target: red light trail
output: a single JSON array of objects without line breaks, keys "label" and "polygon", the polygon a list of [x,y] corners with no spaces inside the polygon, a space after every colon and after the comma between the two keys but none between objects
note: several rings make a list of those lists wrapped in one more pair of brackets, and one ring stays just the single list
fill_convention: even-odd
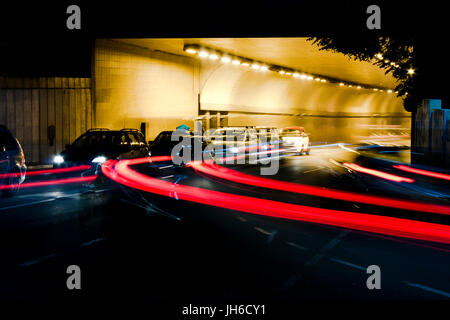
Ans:
[{"label": "red light trail", "polygon": [[112,180],[132,188],[160,195],[232,210],[273,217],[328,225],[401,237],[445,243],[450,245],[450,226],[391,217],[378,216],[367,214],[305,206],[263,199],[221,192],[195,187],[176,184],[147,176],[131,169],[130,166],[144,163],[171,160],[170,155],[165,157],[143,158],[117,161],[112,159],[104,163],[101,168],[103,173]]},{"label": "red light trail", "polygon": [[[92,167],[89,165],[80,165],[82,166],[77,166],[65,168],[49,169],[40,170],[28,171],[26,172],[26,176],[32,176],[48,174],[55,174],[71,172],[78,171],[82,171],[90,169]],[[17,173],[7,173],[5,174],[0,174],[0,179],[5,178],[12,177],[17,175]]]},{"label": "red light trail", "polygon": [[343,191],[321,187],[312,186],[289,182],[265,178],[251,175],[216,165],[210,160],[202,163],[198,161],[191,161],[188,165],[197,170],[205,174],[222,179],[244,184],[284,191],[340,200],[346,201],[350,201],[394,208],[409,210],[450,215],[450,206],[436,205],[414,201],[403,200],[377,196],[365,195],[347,191]]},{"label": "red light trail", "polygon": [[393,165],[394,168],[408,172],[426,176],[442,179],[446,180],[450,180],[450,175],[446,174],[429,171],[421,169],[419,169],[403,165]]},{"label": "red light trail", "polygon": [[[62,179],[55,180],[51,180],[34,182],[22,183],[20,186],[21,189],[24,188],[39,187],[56,185],[74,183],[86,182],[90,182],[96,179],[97,175],[92,175],[94,176],[79,177]],[[14,186],[8,185],[0,185],[0,190],[3,189],[7,189],[14,188]]]}]

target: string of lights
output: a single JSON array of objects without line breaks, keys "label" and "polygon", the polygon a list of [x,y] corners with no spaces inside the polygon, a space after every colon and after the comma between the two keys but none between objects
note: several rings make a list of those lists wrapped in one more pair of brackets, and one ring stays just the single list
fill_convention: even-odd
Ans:
[{"label": "string of lights", "polygon": [[[374,87],[354,82],[344,81],[338,79],[315,74],[308,73],[293,69],[277,65],[269,64],[238,56],[202,46],[194,44],[188,44],[184,46],[184,51],[192,55],[196,55],[201,59],[207,59],[224,63],[229,63],[233,65],[237,65],[250,68],[250,69],[261,72],[268,72],[266,71],[276,72],[283,76],[296,78],[307,81],[313,81],[323,83],[334,84],[344,88],[352,88],[356,90],[372,90],[377,92],[390,94],[394,92],[392,89],[384,87]],[[407,74],[413,75],[415,71],[413,69],[409,69]],[[379,54],[375,57],[378,59],[383,59],[383,55]],[[390,64],[399,69],[399,65],[392,62]],[[395,93],[399,93],[396,90]]]}]

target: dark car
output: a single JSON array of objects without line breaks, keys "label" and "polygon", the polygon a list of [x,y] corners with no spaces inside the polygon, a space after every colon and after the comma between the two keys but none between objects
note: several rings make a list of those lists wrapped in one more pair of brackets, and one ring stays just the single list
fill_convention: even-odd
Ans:
[{"label": "dark car", "polygon": [[[184,150],[188,150],[193,156],[194,150],[194,139],[197,139],[199,148],[201,148],[200,152],[205,146],[202,136],[195,136],[193,132],[185,130],[186,131],[164,131],[160,132],[153,142],[149,142],[149,149],[151,156],[171,155],[173,149],[177,144],[181,143],[179,151]],[[174,141],[172,141],[172,134],[176,134],[176,136],[174,135]]]},{"label": "dark car", "polygon": [[90,129],[79,137],[70,145],[66,145],[66,149],[58,155],[53,158],[54,167],[64,167],[85,164],[100,164],[109,159],[114,159],[119,157],[128,158],[144,157],[149,155],[148,150],[148,146],[142,133],[136,129],[108,130],[110,129]]},{"label": "dark car", "polygon": [[21,183],[25,180],[26,168],[24,154],[21,146],[19,142],[5,126],[0,125],[0,186],[2,194],[6,196],[12,196],[17,192]]}]

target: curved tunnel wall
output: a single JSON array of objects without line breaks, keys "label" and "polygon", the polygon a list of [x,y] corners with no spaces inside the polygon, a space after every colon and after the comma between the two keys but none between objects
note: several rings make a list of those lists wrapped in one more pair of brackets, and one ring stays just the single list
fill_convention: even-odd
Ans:
[{"label": "curved tunnel wall", "polygon": [[[359,90],[287,77],[271,72],[262,73],[241,66],[225,65],[219,62],[205,61],[190,57],[149,49],[112,40],[97,40],[95,48],[95,70],[94,74],[95,106],[95,126],[114,129],[129,128],[139,128],[142,122],[148,123],[147,138],[153,140],[160,131],[170,130],[183,123],[193,128],[195,119],[199,114],[199,105],[201,111],[219,112],[228,114],[223,125],[258,125],[282,127],[293,125],[303,125],[310,134],[313,141],[346,141],[356,137],[369,135],[367,128],[372,127],[410,128],[410,115],[404,111],[401,99],[395,97],[395,94],[379,93],[368,90]],[[217,123],[213,117],[210,124]]]},{"label": "curved tunnel wall", "polygon": [[[204,62],[202,66],[200,85],[200,101],[202,110],[215,111],[228,113],[228,125],[232,126],[245,125],[256,125],[281,127],[295,125],[303,125],[315,141],[332,142],[343,140],[361,140],[376,133],[381,133],[380,129],[385,128],[384,133],[388,132],[393,135],[409,135],[410,125],[410,114],[404,110],[402,99],[397,97],[395,93],[379,92],[371,90],[342,87],[335,84],[317,82],[278,74],[273,72],[259,72],[247,67]],[[373,128],[377,128],[378,132],[373,132]]]}]

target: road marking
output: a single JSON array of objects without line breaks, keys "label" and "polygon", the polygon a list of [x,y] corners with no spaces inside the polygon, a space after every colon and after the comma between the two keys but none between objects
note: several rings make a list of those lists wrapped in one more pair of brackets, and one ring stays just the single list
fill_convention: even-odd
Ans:
[{"label": "road marking", "polygon": [[[34,265],[52,258],[63,255],[65,253],[61,252],[57,252],[55,253],[49,254],[38,258],[33,260],[32,260],[19,264],[20,267],[26,267]],[[105,238],[100,238],[92,240],[80,244],[80,248],[83,247],[89,246],[95,243],[97,243],[105,240]]]},{"label": "road marking", "polygon": [[164,169],[173,167],[173,165],[166,165],[168,166],[163,166],[157,168],[159,169]]},{"label": "road marking", "polygon": [[[303,265],[306,266],[311,266],[315,264],[326,255],[323,253],[331,249],[337,245],[341,240],[346,235],[352,231],[348,230],[345,230],[329,242],[324,246],[309,260]],[[278,290],[282,292],[287,290],[295,284],[298,280],[302,278],[302,274],[294,274],[287,279]],[[288,243],[286,243],[290,245],[292,244]]]},{"label": "road marking", "polygon": [[290,242],[286,242],[287,245],[294,247],[301,250],[310,250],[307,248],[302,246],[295,243]]},{"label": "road marking", "polygon": [[247,219],[243,218],[245,217],[238,216],[237,219],[243,222],[247,222]]},{"label": "road marking", "polygon": [[264,229],[258,227],[254,227],[254,229],[266,235],[271,235],[271,232]]},{"label": "road marking", "polygon": [[89,246],[95,243],[101,242],[105,240],[105,238],[99,238],[97,239],[91,240],[83,243],[79,246],[82,247],[84,247]]},{"label": "road marking", "polygon": [[38,259],[31,260],[27,262],[23,263],[18,266],[22,267],[27,267],[41,262],[55,257],[61,254],[58,251],[57,253],[53,253],[48,255],[37,258]]},{"label": "road marking", "polygon": [[34,201],[26,203],[23,203],[6,207],[4,207],[0,208],[0,211],[2,211],[10,209],[18,208],[32,205],[42,203],[48,202],[56,200],[56,198],[50,198],[52,199],[48,199],[42,200]]},{"label": "road marking", "polygon": [[258,227],[254,227],[254,229],[266,235],[268,235],[267,243],[271,243],[273,240],[275,236],[278,231],[277,230],[269,231],[266,230]]},{"label": "road marking", "polygon": [[346,261],[338,259],[332,258],[329,259],[331,260],[338,263],[345,265],[361,270],[366,271],[367,269],[363,267]]},{"label": "road marking", "polygon": [[448,293],[444,291],[436,289],[435,289],[422,285],[406,281],[404,282],[410,286],[414,287],[427,291],[440,295],[444,296],[445,297],[450,298],[450,293]]},{"label": "road marking", "polygon": [[341,239],[349,233],[350,233],[350,230],[345,230],[326,244],[309,260],[305,263],[305,266],[312,266],[316,264],[323,256],[324,258],[324,252],[326,252],[330,250],[336,246],[341,242]]}]

